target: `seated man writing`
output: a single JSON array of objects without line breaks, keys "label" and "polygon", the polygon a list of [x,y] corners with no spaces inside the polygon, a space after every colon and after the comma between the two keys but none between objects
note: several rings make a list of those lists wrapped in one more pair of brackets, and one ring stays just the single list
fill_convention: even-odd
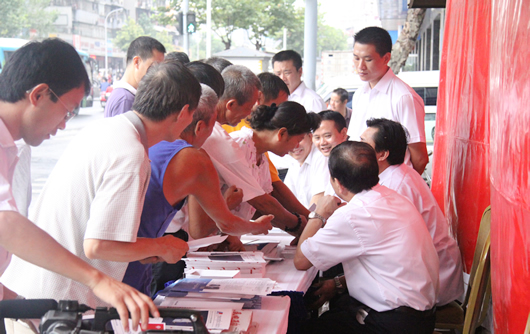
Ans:
[{"label": "seated man writing", "polygon": [[408,199],[385,187],[378,184],[378,167],[374,150],[368,144],[359,142],[345,142],[335,147],[328,158],[332,185],[337,195],[348,203],[342,204],[337,197],[325,196],[320,199],[315,210],[315,217],[310,219],[300,238],[294,261],[297,270],[306,270],[313,266],[323,271],[341,262],[344,268],[344,277],[338,282],[349,289],[339,306],[304,324],[303,333],[432,333],[435,320],[435,306],[438,288],[439,267],[438,258],[430,236],[421,216]]},{"label": "seated man writing", "polygon": [[422,216],[433,240],[440,262],[440,292],[438,296],[437,305],[442,306],[462,297],[464,292],[463,272],[460,251],[456,242],[449,232],[449,225],[431,191],[421,176],[411,167],[404,163],[407,146],[407,134],[402,125],[392,120],[382,119],[370,119],[366,121],[368,127],[361,135],[361,140],[375,148],[379,170],[380,184],[394,190],[410,200]]}]

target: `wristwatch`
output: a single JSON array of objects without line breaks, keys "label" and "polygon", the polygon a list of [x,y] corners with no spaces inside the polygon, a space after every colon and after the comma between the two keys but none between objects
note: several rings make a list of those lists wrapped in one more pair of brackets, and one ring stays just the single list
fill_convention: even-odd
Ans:
[{"label": "wristwatch", "polygon": [[338,294],[341,294],[345,292],[345,288],[342,284],[340,280],[340,277],[342,276],[335,276],[334,279],[336,289]]},{"label": "wristwatch", "polygon": [[309,216],[308,214],[308,219],[311,219],[316,218],[321,220],[322,222],[322,226],[323,228],[327,220],[322,216],[315,212],[310,212]]}]

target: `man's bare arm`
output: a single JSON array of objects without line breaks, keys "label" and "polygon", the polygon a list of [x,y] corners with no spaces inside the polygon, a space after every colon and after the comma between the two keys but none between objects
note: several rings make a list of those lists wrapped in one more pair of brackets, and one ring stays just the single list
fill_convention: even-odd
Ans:
[{"label": "man's bare arm", "polygon": [[[164,187],[164,194],[170,203],[174,203],[184,194],[191,194],[204,210],[206,214],[212,218],[221,232],[232,235],[240,235],[248,233],[260,234],[261,233],[267,233],[272,227],[270,223],[272,216],[264,216],[254,222],[244,220],[232,214],[228,208],[226,202],[221,193],[219,187],[219,178],[211,160],[205,152],[191,148],[187,148],[178,153],[178,158],[173,158],[166,170],[163,187]],[[190,212],[197,208],[193,204],[189,203],[190,221],[190,231],[192,224],[202,224],[204,215]],[[190,160],[194,165],[190,169]],[[190,202],[194,201],[190,197]],[[179,196],[175,194],[182,194]]]},{"label": "man's bare arm", "polygon": [[291,212],[295,212],[306,217],[309,215],[310,211],[306,207],[302,205],[291,191],[282,181],[277,181],[272,183],[273,187],[273,191],[272,191],[271,195],[278,200],[281,205],[286,209]]},{"label": "man's bare arm", "polygon": [[128,320],[130,311],[134,329],[138,326],[140,318],[145,328],[150,312],[155,316],[160,315],[150,298],[140,293],[130,286],[115,280],[95,269],[57,243],[53,238],[30,221],[15,211],[0,211],[0,245],[10,252],[26,261],[74,280],[88,286],[99,298],[112,305],[117,309],[125,329],[129,329]]},{"label": "man's bare arm", "polygon": [[[294,229],[298,224],[298,217],[292,213],[286,210],[275,198],[269,194],[263,194],[265,195],[258,196],[248,201],[248,203],[254,207],[257,210],[263,214],[272,214],[274,217],[272,224],[277,227],[283,230],[287,228]],[[307,220],[304,215],[300,215],[302,222],[300,226],[297,230],[293,232],[289,232],[290,234],[298,237],[305,227]]]},{"label": "man's bare arm", "polygon": [[416,143],[412,143],[407,146],[410,152],[410,159],[414,169],[421,175],[425,169],[425,168],[429,161],[429,158],[427,150],[426,143],[420,142]]},{"label": "man's bare arm", "polygon": [[85,239],[83,245],[86,256],[90,259],[97,259],[120,262],[130,262],[142,260],[150,258],[157,258],[168,263],[176,263],[185,255],[188,250],[188,246],[186,242],[173,236],[169,235],[158,238],[137,238],[136,242],[123,242],[110,240],[92,239]]}]

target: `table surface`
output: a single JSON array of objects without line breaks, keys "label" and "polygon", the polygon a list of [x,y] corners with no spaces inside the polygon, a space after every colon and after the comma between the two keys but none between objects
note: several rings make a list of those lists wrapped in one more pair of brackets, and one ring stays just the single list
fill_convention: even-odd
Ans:
[{"label": "table surface", "polygon": [[[297,270],[294,266],[293,259],[289,258],[282,261],[268,263],[266,267],[266,272],[265,277],[269,278],[277,282],[277,287],[273,290],[278,291],[300,291],[305,293],[310,286],[318,271],[314,266],[306,271]],[[267,296],[262,299],[262,310],[253,310],[253,322],[259,323],[257,332],[260,334],[278,333],[278,334],[287,332],[288,319],[290,303],[290,298],[286,296],[282,297],[276,296]],[[275,228],[266,235],[243,235],[240,240],[244,243],[256,240],[264,242],[280,242],[280,246],[283,247],[290,244],[294,237],[279,229]]]}]

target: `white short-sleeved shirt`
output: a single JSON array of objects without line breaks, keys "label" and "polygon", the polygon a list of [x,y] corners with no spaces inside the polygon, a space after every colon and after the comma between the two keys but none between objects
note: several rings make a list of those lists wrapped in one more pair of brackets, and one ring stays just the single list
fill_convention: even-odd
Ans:
[{"label": "white short-sleeved shirt", "polygon": [[246,157],[239,144],[224,130],[219,122],[216,122],[211,135],[205,142],[202,147],[208,154],[219,175],[221,188],[234,185],[243,190],[243,202],[265,194],[265,192],[257,181],[248,165]]},{"label": "white short-sleeved shirt", "polygon": [[301,245],[301,250],[308,260],[319,270],[326,270],[338,263],[342,263],[349,293],[353,297],[378,312],[391,310],[401,306],[408,306],[420,311],[430,309],[435,305],[438,288],[439,269],[438,258],[431,239],[421,216],[408,200],[394,191],[377,184],[372,189],[355,195],[348,204],[336,210],[325,226]]},{"label": "white short-sleeved shirt", "polygon": [[[245,157],[247,168],[251,171],[252,175],[265,193],[271,193],[273,189],[270,174],[269,163],[265,154],[261,154],[261,163],[257,164],[257,154],[255,144],[253,140],[253,130],[245,127],[241,128],[243,129],[230,133],[230,135],[239,146],[241,151]],[[243,201],[233,212],[240,217],[247,220],[251,219],[256,210],[249,204]]]},{"label": "white short-sleeved shirt", "polygon": [[327,107],[322,98],[314,91],[308,88],[307,87],[304,82],[301,82],[299,86],[289,95],[288,100],[297,102],[304,106],[307,112],[313,112],[317,113],[327,109]]},{"label": "white short-sleeved shirt", "polygon": [[432,238],[439,258],[440,266],[440,291],[436,305],[444,305],[459,298],[463,295],[464,290],[462,261],[460,251],[456,242],[450,234],[447,220],[438,205],[432,193],[420,175],[412,168],[404,164],[390,166],[379,175],[380,179],[380,184],[394,190],[405,197],[410,200],[422,216]]},{"label": "white short-sleeved shirt", "polygon": [[329,181],[328,158],[321,154],[317,147],[312,144],[311,150],[302,165],[297,161],[290,167],[286,175],[284,183],[287,186],[300,202],[303,205],[308,209],[313,196],[324,192]]},{"label": "white short-sleeved shirt", "polygon": [[[371,118],[384,118],[401,123],[407,130],[409,134],[408,143],[426,142],[425,131],[425,116],[424,103],[421,97],[409,86],[396,76],[390,68],[372,90],[368,82],[364,83],[354,94],[352,100],[352,114],[347,133],[350,140],[359,141],[361,135],[367,128],[366,121]],[[410,155],[408,149],[405,161],[409,165]]]},{"label": "white short-sleeved shirt", "polygon": [[[18,153],[17,147],[10,133],[2,119],[0,117],[0,211],[18,211],[12,189],[12,182],[15,169],[18,160],[17,151]],[[2,275],[11,261],[11,253],[7,252],[4,248],[0,246],[0,275]],[[0,283],[0,300],[3,300],[3,287]]]},{"label": "white short-sleeved shirt", "polygon": [[[129,119],[124,114],[111,118],[105,118],[86,127],[72,140],[50,175],[36,204],[34,213],[29,216],[34,223],[47,232],[63,246],[97,269],[119,281],[123,278],[128,263],[88,259],[85,255],[83,245],[84,239],[96,239],[126,242],[135,242],[150,174],[150,165],[146,148],[142,143],[140,135]],[[14,257],[12,263],[2,278],[2,282],[11,289],[28,298],[74,299],[92,307],[105,304],[95,296],[88,287]]]}]

